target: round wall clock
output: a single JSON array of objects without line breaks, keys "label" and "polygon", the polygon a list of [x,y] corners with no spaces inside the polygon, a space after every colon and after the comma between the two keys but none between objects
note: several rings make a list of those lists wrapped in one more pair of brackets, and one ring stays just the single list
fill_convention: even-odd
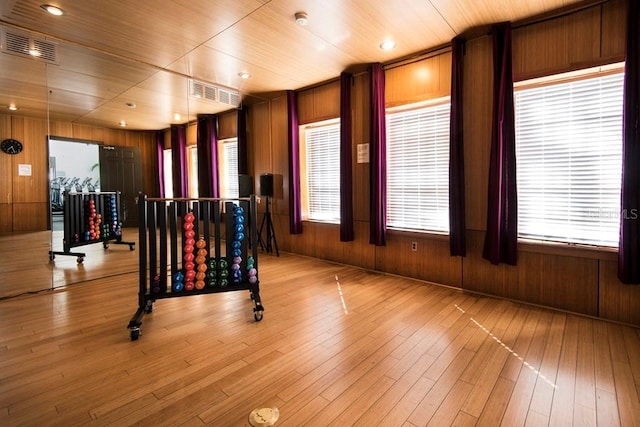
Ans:
[{"label": "round wall clock", "polygon": [[4,139],[0,145],[0,149],[4,152],[8,154],[17,154],[21,152],[23,148],[23,147],[22,143],[14,139]]}]

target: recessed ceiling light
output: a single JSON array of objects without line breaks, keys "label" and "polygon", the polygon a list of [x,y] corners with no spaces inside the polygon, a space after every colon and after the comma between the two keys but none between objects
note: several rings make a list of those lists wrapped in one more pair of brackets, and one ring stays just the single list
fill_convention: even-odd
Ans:
[{"label": "recessed ceiling light", "polygon": [[135,103],[131,102],[127,102],[125,105],[130,108],[133,109],[135,109],[137,105]]},{"label": "recessed ceiling light", "polygon": [[389,50],[393,49],[396,45],[397,44],[393,41],[391,40],[387,40],[383,42],[378,46],[383,50]]},{"label": "recessed ceiling light", "polygon": [[300,26],[304,26],[308,24],[308,16],[306,12],[298,12],[294,15],[296,23]]},{"label": "recessed ceiling light", "polygon": [[11,104],[7,106],[7,110],[8,109],[12,111],[17,111],[18,109],[18,108],[15,104]]},{"label": "recessed ceiling light", "polygon": [[126,127],[127,125],[126,121],[122,120],[119,122],[119,126],[122,127]]},{"label": "recessed ceiling light", "polygon": [[50,14],[57,16],[61,16],[65,14],[65,12],[60,8],[56,6],[47,4],[43,4],[39,6],[42,8],[42,9]]},{"label": "recessed ceiling light", "polygon": [[179,113],[175,113],[173,117],[175,121],[177,121],[181,120],[181,115]]},{"label": "recessed ceiling light", "polygon": [[243,79],[247,79],[251,77],[251,74],[247,72],[240,72],[239,71],[238,76]]}]

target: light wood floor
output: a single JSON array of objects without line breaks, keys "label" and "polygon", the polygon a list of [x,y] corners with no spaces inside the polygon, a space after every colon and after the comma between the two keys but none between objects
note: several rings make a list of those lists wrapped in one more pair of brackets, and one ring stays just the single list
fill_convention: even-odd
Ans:
[{"label": "light wood floor", "polygon": [[[126,327],[137,306],[137,274],[112,270],[110,277],[86,281],[55,291],[0,300],[0,426],[140,425],[145,426],[247,426],[249,412],[258,407],[277,407],[281,414],[276,426],[531,426],[640,426],[640,331],[633,328],[461,292],[447,288],[282,253],[280,257],[260,255],[261,298],[265,308],[263,321],[253,321],[252,304],[246,291],[158,300],[151,314],[144,316],[140,340],[132,342]],[[129,252],[125,246],[103,254],[103,263],[113,262],[114,254]],[[19,280],[31,280],[27,268]]]}]

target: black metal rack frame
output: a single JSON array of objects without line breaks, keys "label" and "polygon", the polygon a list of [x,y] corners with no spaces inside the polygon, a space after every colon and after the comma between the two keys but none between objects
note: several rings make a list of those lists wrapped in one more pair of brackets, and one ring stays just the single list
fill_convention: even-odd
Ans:
[{"label": "black metal rack frame", "polygon": [[[202,198],[195,199],[185,198],[150,198],[142,194],[138,198],[139,218],[139,281],[138,308],[127,326],[130,330],[132,341],[139,339],[143,316],[152,312],[154,302],[160,299],[244,290],[248,290],[254,303],[254,319],[258,321],[262,320],[264,308],[261,303],[259,292],[258,265],[258,233],[256,225],[256,197],[232,199]],[[217,269],[217,275],[214,279],[207,276],[204,288],[183,289],[179,290],[173,286],[177,272],[185,276],[186,265],[185,254],[192,253],[185,250],[187,238],[184,226],[187,213],[193,214],[193,231],[197,240],[204,240],[205,262],[208,267],[212,262],[219,266],[221,259],[226,263],[226,267]],[[231,279],[234,269],[240,269],[243,278],[221,285],[220,272]],[[242,224],[241,231],[245,237],[238,239],[238,231],[235,219],[239,206],[242,210],[241,219]],[[252,284],[248,272],[251,268],[255,269],[252,273],[255,277]]]},{"label": "black metal rack frame", "polygon": [[[102,242],[104,249],[108,249],[109,243],[128,245],[130,250],[134,250],[135,242],[127,242],[122,240],[121,211],[121,192],[102,192],[82,193],[64,192],[63,215],[63,251],[49,251],[49,259],[54,261],[55,255],[76,256],[78,263],[82,263],[87,255],[83,252],[72,252],[72,248],[98,243]],[[100,214],[103,221],[109,221],[110,223],[106,232],[101,232],[99,238],[85,238],[86,233],[90,232],[87,224],[89,216],[85,205],[91,200],[94,204],[96,213]]]}]

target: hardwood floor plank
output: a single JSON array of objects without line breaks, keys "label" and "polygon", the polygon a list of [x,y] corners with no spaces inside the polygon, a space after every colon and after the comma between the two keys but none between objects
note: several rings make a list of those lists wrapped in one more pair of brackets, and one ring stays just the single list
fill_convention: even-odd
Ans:
[{"label": "hardwood floor plank", "polygon": [[458,380],[453,386],[427,425],[435,427],[442,426],[452,425],[460,412],[462,405],[466,400],[473,387],[471,384]]},{"label": "hardwood floor plank", "polygon": [[[474,355],[471,351],[462,348],[460,352],[456,355],[443,373],[438,378],[420,402],[418,406],[409,416],[408,421],[417,425],[424,425],[428,423],[446,397],[449,391],[458,380],[462,372]],[[431,379],[436,376],[431,373],[431,375],[424,374],[427,378]]]},{"label": "hardwood floor plank", "polygon": [[471,338],[465,347],[476,353],[476,355],[462,374],[461,379],[471,384],[477,384],[487,360],[490,360],[493,355],[497,350],[496,343],[492,336],[502,336],[510,322],[516,314],[517,310],[515,306],[510,306],[498,314],[490,317],[486,320],[481,322],[472,317],[470,318],[475,329]]},{"label": "hardwood floor plank", "polygon": [[578,321],[579,325],[576,370],[574,408],[574,424],[588,426],[594,425],[597,418],[596,413],[596,391],[595,368],[595,351],[592,320],[579,318]]},{"label": "hardwood floor plank", "polygon": [[357,423],[357,421],[369,412],[371,408],[376,406],[378,399],[388,391],[396,381],[383,375],[372,385],[362,392],[358,392],[358,396],[354,400],[342,413],[331,422],[328,426],[335,427],[351,426]]},{"label": "hardwood floor plank", "polygon": [[331,402],[319,395],[319,391],[324,389],[337,380],[344,374],[337,370],[333,370],[328,373],[317,380],[313,381],[306,381],[305,377],[301,377],[298,383],[304,383],[307,387],[285,402],[280,407],[281,418],[278,425],[284,424],[295,425],[301,425],[308,418],[310,414],[315,414]]},{"label": "hardwood floor plank", "polygon": [[[354,426],[366,427],[374,425],[378,422],[386,417],[411,390],[420,379],[426,370],[435,361],[435,357],[425,353],[414,352],[407,355],[395,365],[404,367],[404,372],[391,386],[375,403],[375,405],[371,408],[356,421]],[[389,370],[385,375],[389,378]]]},{"label": "hardwood floor plank", "polygon": [[560,355],[563,348],[563,340],[565,329],[566,315],[558,313],[554,313],[550,328],[546,340],[544,353],[537,377],[527,419],[527,426],[531,417],[532,420],[542,419],[535,414],[541,415],[545,419],[550,417],[553,397],[556,387],[556,379],[558,372]]},{"label": "hardwood floor plank", "polygon": [[474,417],[461,411],[460,411],[454,420],[451,424],[452,427],[472,427],[476,426],[478,420]]},{"label": "hardwood floor plank", "polygon": [[478,426],[497,426],[501,424],[508,400],[509,401],[514,385],[513,381],[500,377],[495,384],[487,401],[484,409],[478,419]]},{"label": "hardwood floor plank", "polygon": [[393,426],[406,425],[404,424],[414,425],[407,421],[406,421],[409,417],[419,406],[424,398],[435,384],[435,381],[423,376],[419,378],[402,398],[382,420],[374,425],[381,426]]},{"label": "hardwood floor plank", "polygon": [[634,425],[634,420],[638,420],[640,416],[640,401],[637,386],[633,376],[633,371],[629,362],[630,358],[638,358],[637,354],[631,355],[627,353],[622,328],[608,325],[612,358],[613,360],[613,370],[616,387],[616,394],[618,405],[621,425],[625,426],[630,425]]},{"label": "hardwood floor plank", "polygon": [[[281,402],[276,396],[277,392],[281,389],[286,387],[300,378],[300,374],[292,371],[285,375],[277,376],[271,376],[269,381],[264,381],[265,387],[253,387],[247,390],[243,393],[228,397],[221,403],[211,406],[197,415],[207,424],[225,426],[239,418],[246,417],[254,409],[258,407],[264,407],[277,406]],[[151,423],[147,425],[155,425]]]},{"label": "hardwood floor plank", "polygon": [[[513,317],[505,311],[505,319],[511,319],[505,327],[504,332],[499,332],[502,325],[507,322],[499,322],[496,329],[496,333],[490,332],[491,341],[486,340],[493,345],[493,351],[480,371],[477,381],[473,383],[474,386],[461,409],[465,412],[473,416],[480,418],[489,399],[495,388],[500,381],[500,373],[504,371],[506,363],[511,359],[515,359],[511,347],[517,339],[524,323],[526,314],[519,309]],[[502,416],[501,413],[498,422]]]},{"label": "hardwood floor plank", "polygon": [[[404,341],[403,337],[396,336],[378,348],[372,347],[375,352],[366,358],[357,361],[353,360],[351,368],[346,371],[339,366],[335,367],[344,374],[339,380],[319,393],[328,400],[332,401],[342,394],[355,383],[365,376],[371,375],[371,370],[384,361],[390,359],[390,354],[400,343]],[[389,364],[391,368],[397,361],[393,360],[394,364]]]},{"label": "hardwood floor plank", "polygon": [[577,359],[578,343],[578,323],[577,318],[572,317],[568,317],[566,323],[564,338],[558,366],[558,374],[556,378],[556,387],[554,391],[550,419],[551,425],[573,425],[573,411],[567,409],[572,408],[575,400]]},{"label": "hardwood floor plank", "polygon": [[532,398],[544,352],[545,344],[551,323],[552,314],[546,311],[541,313],[528,350],[526,354],[521,355],[523,360],[519,373],[501,423],[503,425],[515,427],[525,425],[530,403]]},{"label": "hardwood floor plank", "polygon": [[304,425],[316,418],[318,413],[325,409],[329,405],[330,401],[317,394],[313,399],[308,402],[293,413],[293,415],[286,418],[282,417],[278,423],[278,427],[296,427]]}]

